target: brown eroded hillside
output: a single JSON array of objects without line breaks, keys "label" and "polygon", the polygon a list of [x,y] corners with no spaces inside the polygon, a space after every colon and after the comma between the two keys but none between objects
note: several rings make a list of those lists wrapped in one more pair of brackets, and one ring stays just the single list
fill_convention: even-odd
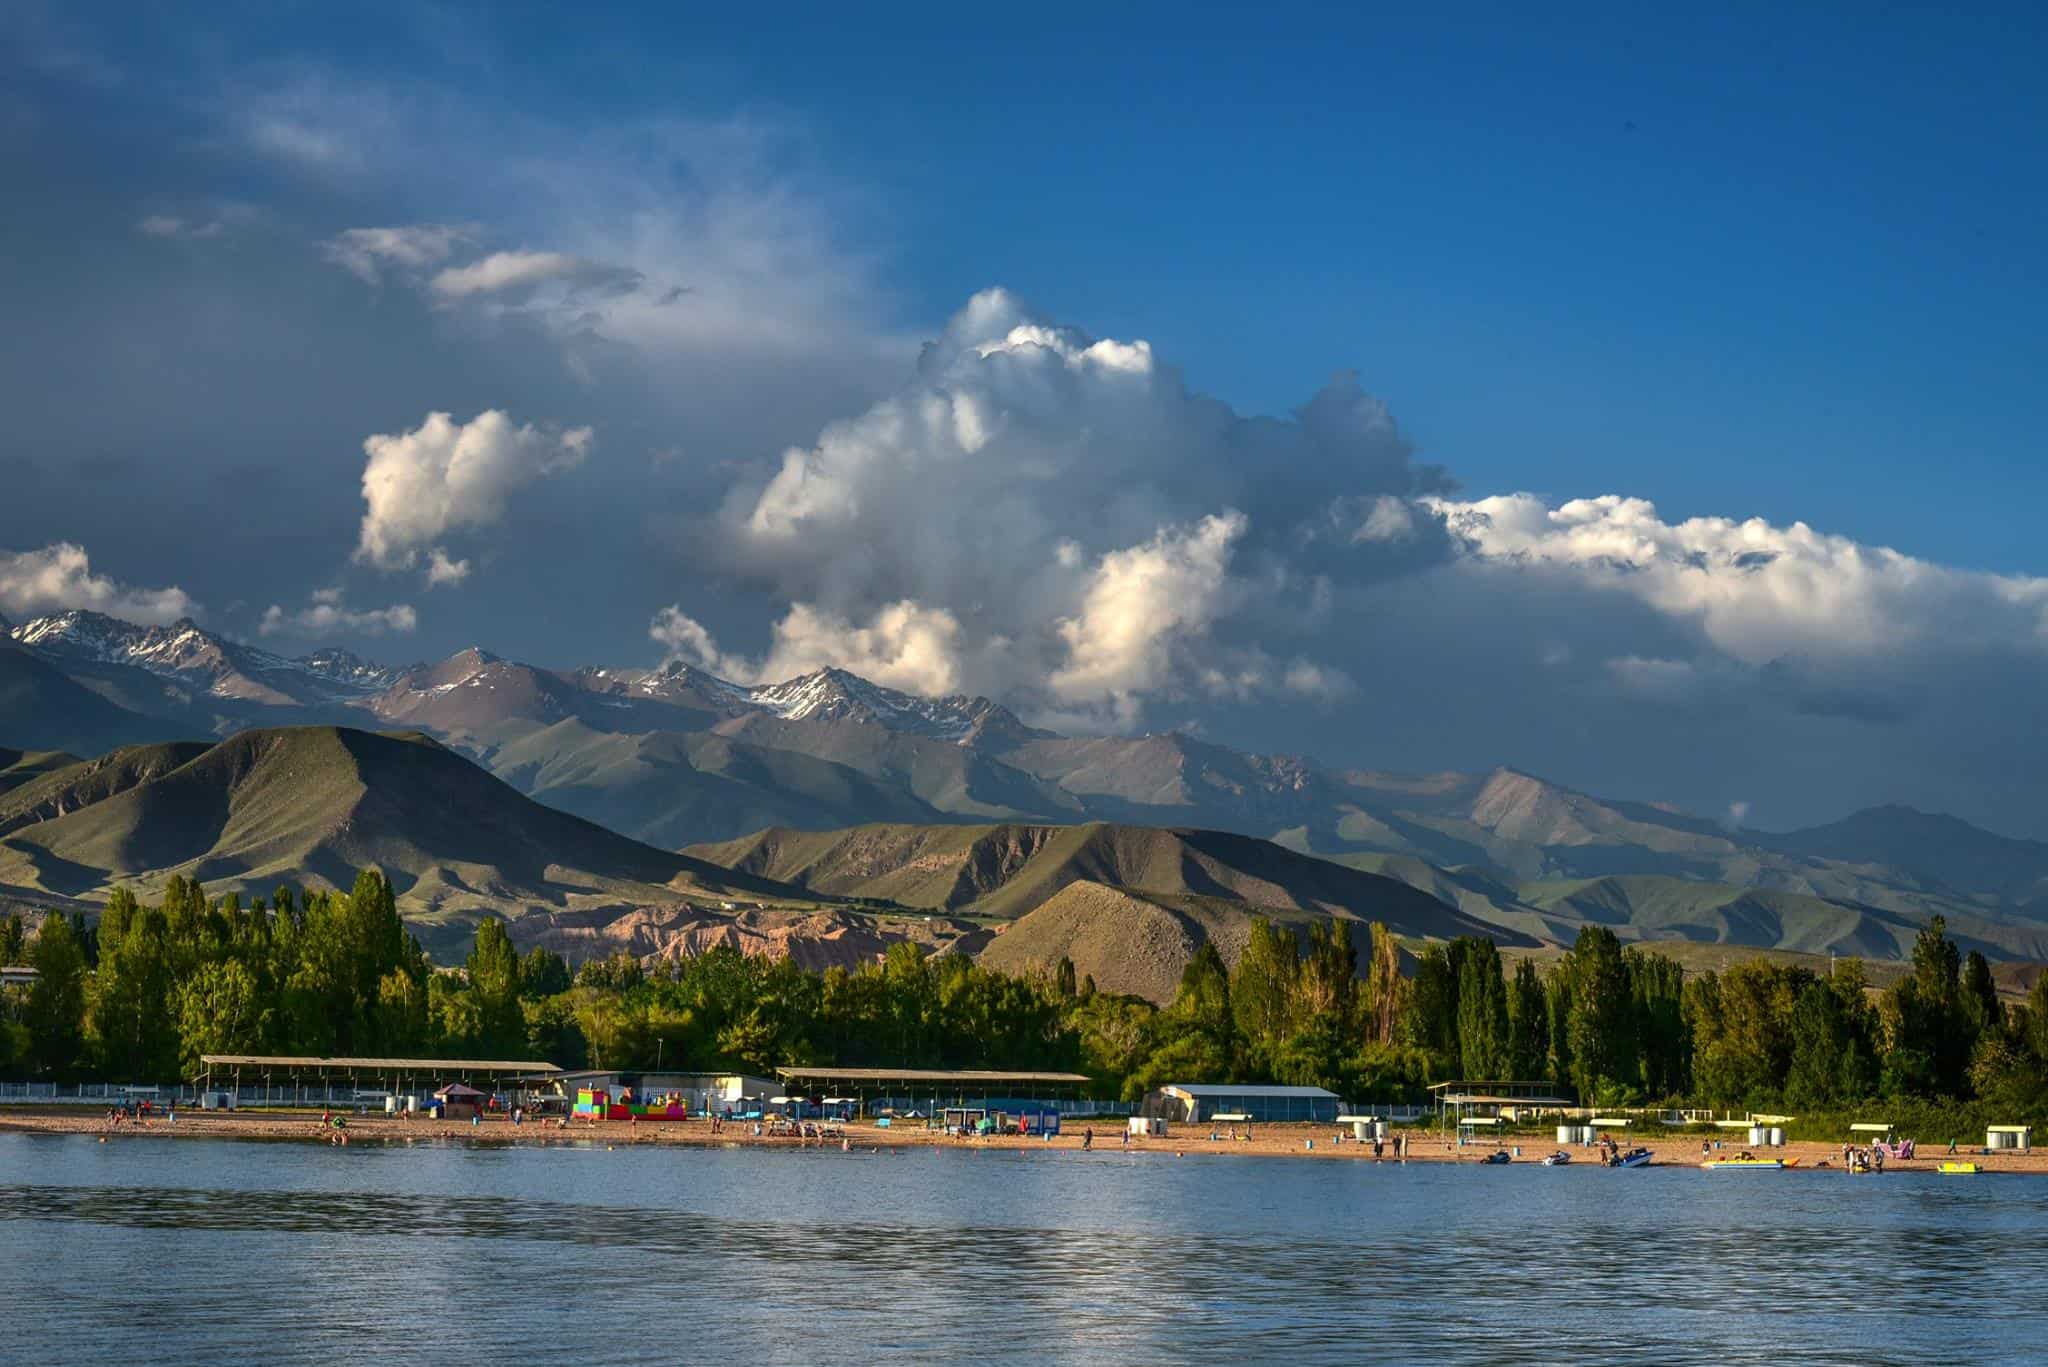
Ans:
[{"label": "brown eroded hillside", "polygon": [[1524,938],[1487,925],[1404,883],[1296,853],[1264,840],[1214,831],[1145,828],[1095,823],[1080,826],[1002,825],[972,827],[875,825],[830,832],[771,831],[686,851],[711,863],[819,893],[1008,920],[1024,917],[1073,883],[1088,882],[1148,897],[1197,897],[1273,911],[1386,922],[1399,933],[1430,938],[1489,932],[1513,942]]}]

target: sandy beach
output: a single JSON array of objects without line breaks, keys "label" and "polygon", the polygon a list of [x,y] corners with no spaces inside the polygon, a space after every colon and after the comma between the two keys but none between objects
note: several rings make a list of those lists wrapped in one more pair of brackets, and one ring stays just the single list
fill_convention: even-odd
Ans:
[{"label": "sandy beach", "polygon": [[[1024,1151],[1081,1150],[1082,1125],[1050,1139],[1018,1136],[954,1137],[915,1128],[887,1128],[855,1122],[828,1139],[754,1135],[751,1125],[734,1123],[715,1133],[708,1122],[573,1122],[566,1128],[538,1121],[516,1126],[501,1117],[486,1118],[476,1125],[374,1115],[346,1117],[350,1144],[406,1144],[440,1142],[522,1147],[587,1146],[838,1148],[843,1143],[857,1150],[927,1147]],[[20,1106],[0,1109],[0,1132],[96,1135],[121,1143],[152,1140],[217,1139],[332,1144],[333,1134],[318,1112],[180,1112],[175,1123],[161,1117],[109,1126],[103,1112],[93,1108]],[[1206,1127],[1188,1127],[1163,1138],[1131,1139],[1126,1149],[1120,1128],[1095,1125],[1093,1151],[1190,1158],[1247,1155],[1333,1161],[1375,1162],[1371,1145],[1357,1143],[1327,1125],[1277,1124],[1252,1127],[1253,1138],[1209,1140]],[[1493,1146],[1449,1144],[1431,1130],[1397,1131],[1409,1140],[1408,1162],[1478,1162]],[[1956,1158],[1976,1162],[1988,1173],[2048,1173],[2048,1151],[1983,1155],[1964,1146]],[[1797,1141],[1759,1155],[1797,1160],[1797,1168],[1840,1171],[1841,1146]],[[1698,1136],[1625,1141],[1653,1150],[1656,1165],[1697,1167],[1703,1157]],[[1885,1173],[1933,1172],[1947,1156],[1945,1144],[1925,1146],[1915,1159],[1887,1161]],[[1521,1147],[1516,1161],[1533,1165],[1558,1147],[1540,1135],[1508,1140],[1508,1148]],[[1593,1149],[1572,1149],[1574,1164],[1598,1165]],[[1715,1156],[1732,1157],[1742,1146],[1725,1143]],[[1389,1141],[1379,1162],[1395,1162]]]}]

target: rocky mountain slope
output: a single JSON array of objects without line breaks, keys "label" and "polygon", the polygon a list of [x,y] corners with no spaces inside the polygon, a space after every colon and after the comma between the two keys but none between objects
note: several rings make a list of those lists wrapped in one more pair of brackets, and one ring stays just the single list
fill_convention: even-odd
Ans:
[{"label": "rocky mountain slope", "polygon": [[[987,698],[919,699],[830,668],[768,686],[739,685],[676,662],[654,669],[543,669],[471,648],[436,664],[397,670],[328,651],[289,660],[192,627],[141,628],[89,613],[67,613],[12,627],[0,656],[0,745],[95,755],[117,744],[223,735],[288,722],[415,728],[453,745],[535,800],[664,848],[723,841],[761,830],[834,831],[880,821],[930,827],[1107,825],[1230,832],[1394,878],[1513,934],[1550,940],[1600,916],[1639,917],[1645,932],[1696,937],[1779,934],[1799,943],[1884,944],[1933,915],[1982,924],[1985,944],[2019,945],[2048,918],[2048,843],[2010,839],[1908,808],[1871,809],[1830,825],[1782,834],[1735,829],[1655,803],[1599,799],[1515,770],[1414,775],[1321,767],[1311,759],[1251,754],[1179,734],[1070,738],[1035,729]],[[1594,882],[1631,889],[1620,914],[1579,894],[1539,899],[1529,888]],[[1763,902],[1798,911],[1787,921],[1733,906],[1724,889],[1770,894]],[[1682,886],[1652,895],[1641,881],[1659,879]]]}]

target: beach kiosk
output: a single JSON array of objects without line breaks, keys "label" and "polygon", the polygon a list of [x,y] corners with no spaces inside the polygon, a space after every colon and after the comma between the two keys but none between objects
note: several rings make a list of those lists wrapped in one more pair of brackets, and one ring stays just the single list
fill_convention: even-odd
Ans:
[{"label": "beach kiosk", "polygon": [[480,1113],[486,1094],[461,1083],[451,1083],[436,1091],[433,1096],[440,1105],[442,1120],[468,1120],[477,1117]]},{"label": "beach kiosk", "polygon": [[1985,1146],[1987,1150],[1999,1150],[2016,1151],[2024,1153],[2030,1151],[2031,1127],[2024,1125],[1995,1125],[1987,1127]]}]

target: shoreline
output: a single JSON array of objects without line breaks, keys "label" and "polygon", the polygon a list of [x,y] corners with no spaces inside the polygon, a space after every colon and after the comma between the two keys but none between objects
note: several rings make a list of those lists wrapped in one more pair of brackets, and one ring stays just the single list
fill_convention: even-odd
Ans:
[{"label": "shoreline", "polygon": [[[827,1150],[842,1147],[842,1139],[757,1136],[739,1122],[715,1134],[707,1121],[575,1122],[565,1128],[537,1121],[517,1126],[498,1116],[476,1125],[376,1115],[346,1116],[348,1144],[455,1143],[486,1147],[630,1146],[636,1148],[742,1148]],[[332,1132],[313,1113],[181,1112],[174,1123],[160,1117],[111,1126],[96,1108],[9,1106],[0,1110],[0,1133],[97,1136],[110,1141],[206,1139],[333,1145]],[[1097,1127],[1092,1151],[1189,1157],[1230,1155],[1396,1164],[1390,1140],[1383,1158],[1375,1161],[1371,1146],[1342,1137],[1329,1125],[1277,1124],[1253,1126],[1253,1140],[1211,1140],[1203,1127],[1188,1127],[1163,1138],[1132,1139],[1126,1149],[1118,1128]],[[925,1130],[856,1123],[845,1126],[844,1145],[858,1151],[917,1148],[1080,1152],[1084,1141],[1078,1127],[1049,1139],[1022,1136],[954,1137]],[[1407,1130],[1408,1163],[1477,1163],[1494,1145],[1455,1146],[1430,1131]],[[1653,1166],[1697,1169],[1702,1157],[1699,1137],[1629,1138],[1622,1146],[1651,1148]],[[1840,1172],[1840,1145],[1801,1140],[1757,1155],[1798,1161],[1794,1170]],[[1953,1157],[1978,1164],[1984,1173],[2048,1173],[2048,1152],[1981,1154],[1965,1148]],[[1884,1173],[1934,1173],[1948,1157],[1945,1145],[1930,1145],[1912,1160],[1887,1161]],[[1521,1147],[1515,1163],[1533,1166],[1560,1146],[1539,1136],[1510,1138],[1500,1147]],[[1593,1149],[1570,1147],[1574,1166],[1599,1167]],[[1744,1146],[1725,1142],[1715,1157],[1731,1157]]]}]

